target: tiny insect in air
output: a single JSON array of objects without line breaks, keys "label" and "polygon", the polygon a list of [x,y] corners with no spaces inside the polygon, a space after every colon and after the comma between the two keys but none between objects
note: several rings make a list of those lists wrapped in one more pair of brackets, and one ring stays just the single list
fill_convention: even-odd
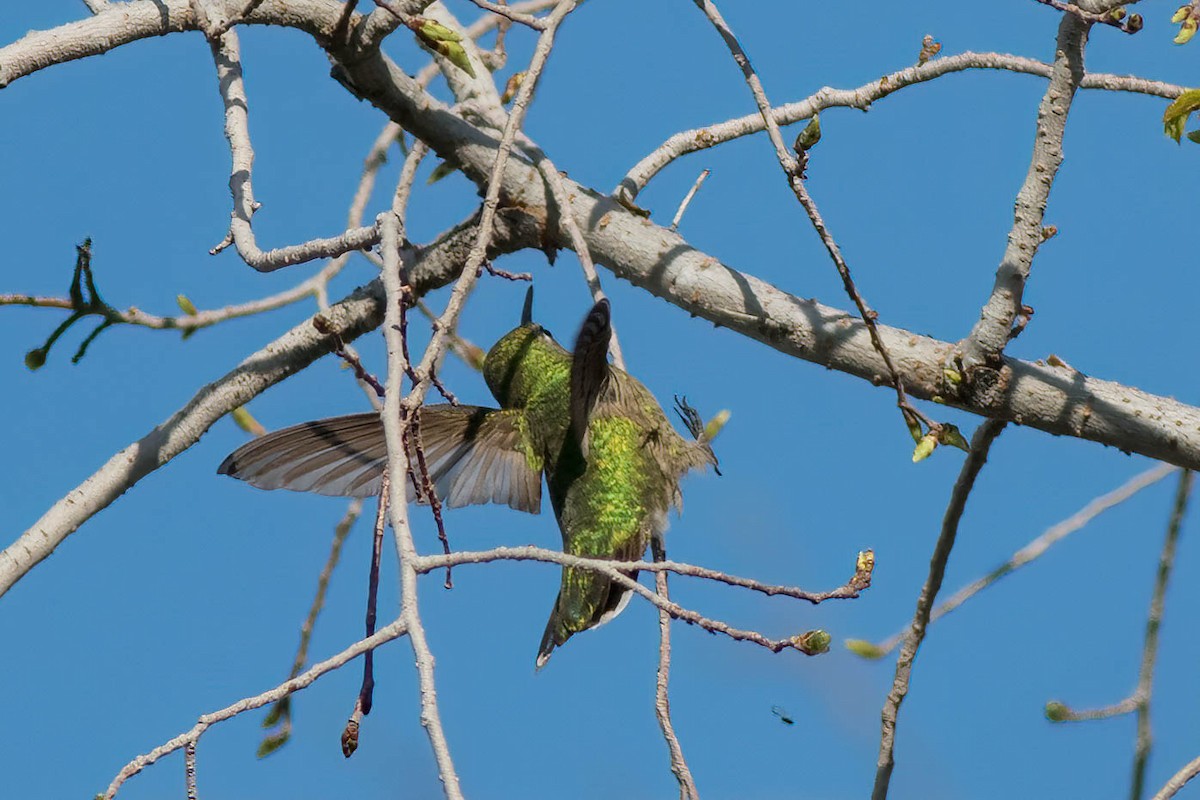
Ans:
[{"label": "tiny insect in air", "polygon": [[771,710],[773,714],[779,718],[784,724],[790,725],[794,725],[794,720],[786,710],[779,706],[773,706]]}]

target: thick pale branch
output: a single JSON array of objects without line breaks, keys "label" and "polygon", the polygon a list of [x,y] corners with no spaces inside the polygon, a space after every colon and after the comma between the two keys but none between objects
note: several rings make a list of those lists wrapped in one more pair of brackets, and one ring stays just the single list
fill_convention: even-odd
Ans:
[{"label": "thick pale branch", "polygon": [[[886,381],[888,369],[872,345],[866,327],[842,311],[789,295],[760,280],[730,268],[691,246],[681,237],[634,214],[616,202],[564,178],[576,219],[588,221],[584,234],[594,259],[618,275],[692,313],[796,356],[879,383]],[[980,415],[1012,421],[1056,434],[1093,440],[1182,466],[1200,466],[1200,409],[1109,382],[1092,379],[1072,369],[1003,359],[994,384],[973,386],[950,398],[942,369],[956,346],[879,324],[879,334],[911,396],[926,399],[941,397],[951,404]],[[354,64],[350,70],[360,94],[461,167],[470,178],[486,184],[496,146],[496,139],[459,118],[419,88],[409,76],[376,54]],[[544,182],[529,163],[510,158],[504,176],[504,192],[513,204],[528,209],[548,207]],[[570,236],[560,228],[550,232],[557,244],[570,247]]]}]

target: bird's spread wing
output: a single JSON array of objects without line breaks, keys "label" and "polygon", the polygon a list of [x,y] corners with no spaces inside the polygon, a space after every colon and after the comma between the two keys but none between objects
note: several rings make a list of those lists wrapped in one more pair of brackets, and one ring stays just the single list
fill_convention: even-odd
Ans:
[{"label": "bird's spread wing", "polygon": [[[469,406],[434,405],[421,408],[419,431],[425,460],[435,492],[443,504],[452,507],[486,503],[506,504],[515,509],[535,513],[541,509],[541,462],[530,446],[520,412]],[[238,448],[218,467],[218,474],[226,474],[264,489],[282,488],[339,496],[369,497],[378,494],[387,457],[383,427],[378,413],[363,413],[308,422],[265,435]],[[410,440],[408,451],[411,467],[420,484],[415,447]],[[407,480],[410,500],[425,501],[424,494]]]},{"label": "bird's spread wing", "polygon": [[607,358],[611,332],[610,306],[608,299],[600,299],[586,316],[576,340],[570,372],[570,410],[572,434],[578,439],[585,455],[587,451],[586,440],[589,418],[596,402],[609,383],[611,373]]}]

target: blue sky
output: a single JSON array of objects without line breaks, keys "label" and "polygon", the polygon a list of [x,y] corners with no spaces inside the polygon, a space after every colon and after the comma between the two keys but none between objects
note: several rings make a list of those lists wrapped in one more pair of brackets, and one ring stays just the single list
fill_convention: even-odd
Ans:
[{"label": "blue sky", "polygon": [[[706,416],[727,407],[734,416],[716,444],[725,476],[693,476],[684,484],[685,512],[667,537],[671,557],[773,582],[829,589],[848,577],[858,549],[876,549],[876,582],[860,600],[814,607],[676,578],[675,599],[706,614],[777,637],[820,626],[834,634],[834,651],[819,658],[770,653],[677,624],[671,701],[681,741],[705,798],[862,797],[869,793],[891,661],[863,662],[841,649],[843,638],[883,639],[909,620],[962,453],[948,450],[917,466],[890,392],[776,353],[602,274],[630,368],[664,401],[683,392]],[[12,797],[86,797],[102,790],[128,760],[191,726],[198,715],[276,685],[285,675],[343,500],[253,490],[214,471],[246,435],[223,419],[195,446],[95,517],[0,601],[5,697],[0,718],[0,772]],[[228,158],[211,60],[202,36],[186,34],[140,42],[104,56],[42,71],[0,91],[0,225],[6,249],[0,292],[65,295],[77,243],[91,235],[98,286],[109,303],[170,314],[180,292],[205,309],[281,291],[315,270],[315,265],[257,275],[230,252],[210,258],[229,220]],[[1151,586],[1174,485],[1166,480],[1104,517],[930,629],[900,723],[893,798],[1113,797],[1126,794],[1134,734],[1133,718],[1055,727],[1041,717],[1048,698],[1087,708],[1121,700],[1134,686]],[[676,792],[652,709],[657,615],[641,601],[605,629],[575,638],[536,676],[532,663],[559,577],[547,564],[461,567],[451,593],[429,578],[421,593],[448,736],[469,797],[666,797]],[[953,341],[966,333],[990,287],[1028,160],[1042,79],[1003,73],[962,73],[900,92],[869,111],[829,110],[808,183],[865,293],[885,322]],[[1190,356],[1198,278],[1184,232],[1193,224],[1196,147],[1161,135],[1162,99],[1084,92],[1076,101],[1047,218],[1061,233],[1038,254],[1027,296],[1038,314],[1009,352],[1028,359],[1055,353],[1084,372],[1195,403],[1200,384]],[[71,330],[36,374],[21,363],[63,317],[57,310],[0,310],[1,451],[0,531],[6,544],[113,454],[177,410],[199,387],[313,312],[304,304],[199,332],[193,338],[129,327],[106,331],[78,366],[68,360],[87,328]],[[690,2],[588,2],[567,22],[525,127],[572,178],[605,191],[670,133],[751,112],[754,104],[719,39]],[[336,742],[357,690],[358,666],[332,674],[295,698],[294,741],[258,762],[259,712],[211,729],[199,744],[200,792],[210,798],[436,797],[437,775],[418,716],[408,644],[397,641],[377,654],[377,698],[356,756],[344,761]],[[280,29],[243,30],[261,245],[280,246],[339,231],[366,152],[385,120],[329,79],[326,58],[304,34]],[[1030,0],[981,13],[976,4],[931,0],[904,8],[878,3],[725,3],[774,103],[797,100],[826,85],[849,89],[914,62],[923,34],[934,33],[949,53],[991,49],[1049,60],[1059,14]],[[763,136],[681,159],[659,176],[639,199],[664,225],[701,168],[714,170],[680,227],[695,245],[792,293],[846,307],[835,272],[785,183]],[[959,588],[1089,500],[1151,465],[1101,446],[1013,428],[997,442],[964,518],[945,589]],[[1200,593],[1190,513],[1167,602],[1155,697],[1151,790],[1196,754],[1198,641],[1188,630]],[[1171,7],[1149,3],[1142,34],[1094,30],[1087,67],[1187,83],[1200,50],[1172,46]],[[366,408],[362,395],[331,357],[255,399],[250,409],[268,428]],[[323,659],[360,637],[369,534],[363,522],[351,533],[310,652]],[[567,341],[590,303],[570,253],[549,269],[540,253],[520,253],[499,266],[536,274],[538,319]],[[559,543],[552,517],[473,507],[447,516],[454,547]],[[415,192],[409,234],[421,241],[468,215],[478,199],[465,179],[457,175]],[[485,277],[466,311],[462,333],[485,347],[517,323],[522,288]],[[14,4],[0,19],[0,44],[87,13],[75,0]],[[182,792],[182,759],[177,755],[129,781],[120,796],[135,799]],[[465,402],[490,402],[481,377],[451,361],[444,377]],[[331,287],[337,298],[376,273],[360,258]],[[412,73],[425,61],[401,32],[387,50]],[[527,63],[532,38],[514,30],[508,73]],[[383,208],[399,168],[395,158],[383,171],[371,213]],[[382,618],[395,611],[394,563],[385,557]],[[437,549],[432,523],[416,512],[418,547]],[[381,338],[360,342],[369,367],[383,370]],[[977,419],[933,406],[925,411],[973,431]],[[771,707],[784,707],[797,724],[782,725]]]}]

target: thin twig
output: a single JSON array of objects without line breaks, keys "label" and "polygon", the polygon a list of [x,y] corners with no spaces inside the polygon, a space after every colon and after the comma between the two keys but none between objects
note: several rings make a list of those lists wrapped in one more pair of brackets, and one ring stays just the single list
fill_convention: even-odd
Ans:
[{"label": "thin twig", "polygon": [[[968,51],[931,60],[924,64],[907,67],[853,89],[837,89],[825,87],[804,99],[773,108],[772,118],[781,126],[807,119],[829,107],[844,107],[867,111],[873,103],[902,89],[931,81],[953,73],[971,70],[995,70],[1050,78],[1053,66],[1039,60],[1003,53]],[[640,160],[622,179],[613,192],[632,202],[654,176],[682,156],[765,131],[765,120],[759,112],[701,127],[677,132]],[[1137,93],[1173,100],[1186,90],[1184,86],[1136,77],[1101,73],[1087,73],[1080,88]]]},{"label": "thin twig", "polygon": [[899,708],[907,693],[913,664],[919,647],[924,637],[933,604],[939,591],[967,501],[980,471],[987,460],[991,445],[1008,423],[989,419],[980,425],[972,438],[969,452],[960,471],[944,516],[942,528],[931,558],[929,574],[919,596],[911,628],[913,632],[905,641],[898,659],[892,688],[883,707],[880,747],[872,800],[885,800],[894,766],[894,749],[896,725]]},{"label": "thin twig", "polygon": [[[332,573],[338,563],[345,540],[360,515],[362,503],[358,498],[350,502],[345,514],[336,526],[326,561],[319,575],[315,594],[308,613],[301,627],[299,644],[288,678],[292,679],[299,675],[307,661],[309,648],[316,620],[322,610]],[[263,725],[278,728],[265,737],[259,748],[259,755],[263,756],[279,747],[291,736],[291,718],[290,697],[284,697],[269,710]]]},{"label": "thin twig", "polygon": [[1177,794],[1183,787],[1200,773],[1200,756],[1187,764],[1168,780],[1166,784],[1154,796],[1151,800],[1169,800]]},{"label": "thin twig", "polygon": [[544,20],[528,14],[524,14],[506,5],[502,5],[484,0],[470,0],[477,6],[482,9],[499,15],[513,21],[539,31],[544,31],[547,26]]},{"label": "thin twig", "polygon": [[225,133],[231,152],[232,169],[229,183],[233,199],[230,229],[226,240],[212,250],[215,255],[231,243],[236,244],[239,254],[248,265],[259,271],[266,272],[320,258],[328,258],[371,247],[379,242],[379,233],[376,226],[352,228],[333,238],[311,240],[303,244],[264,252],[256,244],[250,219],[259,206],[254,199],[251,177],[254,155],[248,128],[248,103],[243,79],[237,32],[230,30],[211,40],[211,49],[217,69],[218,83],[224,107]]},{"label": "thin twig", "polygon": [[677,231],[682,218],[694,197],[712,171],[708,169],[703,169],[691,188],[681,202],[672,220],[669,230],[673,231]]},{"label": "thin twig", "polygon": [[263,693],[243,699],[218,711],[201,716],[195,726],[143,755],[139,756],[122,768],[103,795],[104,800],[111,800],[126,780],[167,755],[198,741],[202,734],[211,726],[245,712],[271,704],[284,697],[306,688],[322,676],[341,667],[362,653],[370,651],[406,633],[403,619],[397,619],[377,632],[374,636],[356,643],[330,658],[315,665],[302,674]]},{"label": "thin twig", "polygon": [[888,376],[897,394],[897,405],[910,429],[919,420],[933,433],[940,431],[942,426],[927,417],[909,401],[903,379],[883,341],[877,325],[878,313],[871,309],[853,281],[848,264],[806,187],[803,178],[804,165],[791,154],[784,143],[779,126],[761,83],[746,53],[712,0],[694,0],[695,4],[702,10],[721,36],[742,73],[755,101],[779,163],[797,199],[807,214],[842,279],[844,290],[855,306],[868,331],[873,346],[886,365]]},{"label": "thin twig", "polygon": [[[1090,501],[1073,515],[1055,524],[1017,551],[1007,560],[977,580],[959,590],[937,606],[929,617],[930,624],[955,610],[976,594],[992,585],[1009,574],[1039,558],[1054,544],[1081,529],[1102,513],[1126,501],[1142,490],[1177,472],[1178,468],[1165,464],[1160,464],[1137,475],[1119,487]],[[908,633],[911,627],[907,626],[873,647],[871,657],[882,657],[892,651]]]},{"label": "thin twig", "polygon": [[196,750],[196,742],[189,742],[185,747],[185,788],[187,800],[197,800],[198,796],[197,787]]},{"label": "thin twig", "polygon": [[[1077,6],[1057,0],[1035,0],[1037,2],[1075,16],[1084,21],[1091,23],[1098,23],[1110,26],[1130,35],[1141,31],[1141,20],[1139,15],[1132,15],[1118,19],[1108,14],[1093,13],[1082,9]],[[1136,18],[1138,22],[1131,22]]]},{"label": "thin twig", "polygon": [[709,618],[665,599],[628,576],[630,571],[671,572],[705,578],[770,594],[778,594],[817,603],[830,599],[847,599],[856,597],[870,584],[874,561],[872,551],[865,551],[858,556],[855,574],[845,585],[829,592],[812,593],[792,587],[772,586],[706,569],[672,562],[627,562],[592,559],[530,546],[518,547],[501,547],[486,551],[420,556],[415,559],[414,568],[417,573],[425,573],[452,564],[478,564],[501,560],[523,561],[527,560],[547,562],[596,572],[634,592],[673,617],[698,626],[713,634],[722,634],[732,639],[756,644],[776,653],[792,648],[811,656],[824,652],[828,647],[811,647],[811,634],[822,634],[814,639],[818,641],[828,635],[820,631],[811,631],[784,639],[772,639],[756,631],[737,629],[722,621]]},{"label": "thin twig", "polygon": [[1139,701],[1136,693],[1114,704],[1098,708],[1081,710],[1074,710],[1057,701],[1052,701],[1046,705],[1046,715],[1054,722],[1080,722],[1107,719],[1132,713],[1138,709]]},{"label": "thin twig", "polygon": [[[417,557],[407,513],[406,486],[404,480],[393,480],[389,488],[389,514],[400,564],[401,618],[407,625],[420,687],[421,722],[429,738],[445,793],[449,800],[462,800],[463,796],[440,716],[437,700],[433,655],[427,642],[419,611],[416,574],[413,565]],[[400,476],[410,473],[404,439],[410,421],[403,402],[402,383],[407,367],[403,354],[399,314],[404,295],[404,285],[401,278],[402,266],[400,220],[389,212],[382,221],[384,269],[382,276],[386,293],[384,333],[388,351],[387,389],[382,416],[387,445],[389,474]]]},{"label": "thin twig", "polygon": [[[554,200],[559,212],[558,221],[567,233],[573,249],[578,259],[594,304],[605,297],[586,239],[573,213],[569,196],[559,170],[540,148],[530,142],[524,148],[534,161]],[[609,344],[609,350],[616,368],[625,369],[625,362],[615,326],[610,325],[611,333]]]},{"label": "thin twig", "polygon": [[[367,605],[365,617],[365,634],[368,638],[375,633],[380,563],[387,513],[388,491],[390,482],[389,473],[385,470],[381,478],[381,485],[373,531],[368,583]],[[361,719],[372,710],[374,682],[373,667],[373,652],[367,652],[364,658],[362,683],[351,714],[343,731],[341,742],[343,754],[348,759],[358,747]]]},{"label": "thin twig", "polygon": [[414,566],[419,573],[425,573],[453,565],[479,564],[497,561],[539,561],[602,572],[607,576],[621,571],[670,572],[740,587],[772,596],[777,595],[805,601],[815,605],[829,600],[857,598],[870,584],[873,567],[873,555],[870,550],[859,554],[854,574],[845,584],[832,590],[821,592],[814,592],[790,586],[768,584],[727,574],[721,571],[673,561],[619,561],[581,557],[553,550],[531,546],[499,547],[484,551],[459,551],[446,555],[423,555]]},{"label": "thin twig", "polygon": [[1158,650],[1158,636],[1164,608],[1166,591],[1174,563],[1176,548],[1193,483],[1193,472],[1185,469],[1181,474],[1171,513],[1166,536],[1160,556],[1146,627],[1142,659],[1135,696],[1137,700],[1137,731],[1130,797],[1134,800],[1141,800],[1144,789],[1146,768],[1152,744],[1152,734],[1150,720],[1150,708],[1155,664]]},{"label": "thin twig", "polygon": [[[671,769],[680,787],[680,800],[698,800],[699,795],[693,777],[685,759],[671,719],[668,689],[671,661],[670,627],[671,617],[667,611],[659,609],[660,644],[658,664],[656,674],[656,715],[669,751]],[[669,600],[668,575],[665,570],[655,573],[656,593],[665,600]],[[661,537],[654,537],[651,542],[654,562],[662,562],[667,560]]]}]

